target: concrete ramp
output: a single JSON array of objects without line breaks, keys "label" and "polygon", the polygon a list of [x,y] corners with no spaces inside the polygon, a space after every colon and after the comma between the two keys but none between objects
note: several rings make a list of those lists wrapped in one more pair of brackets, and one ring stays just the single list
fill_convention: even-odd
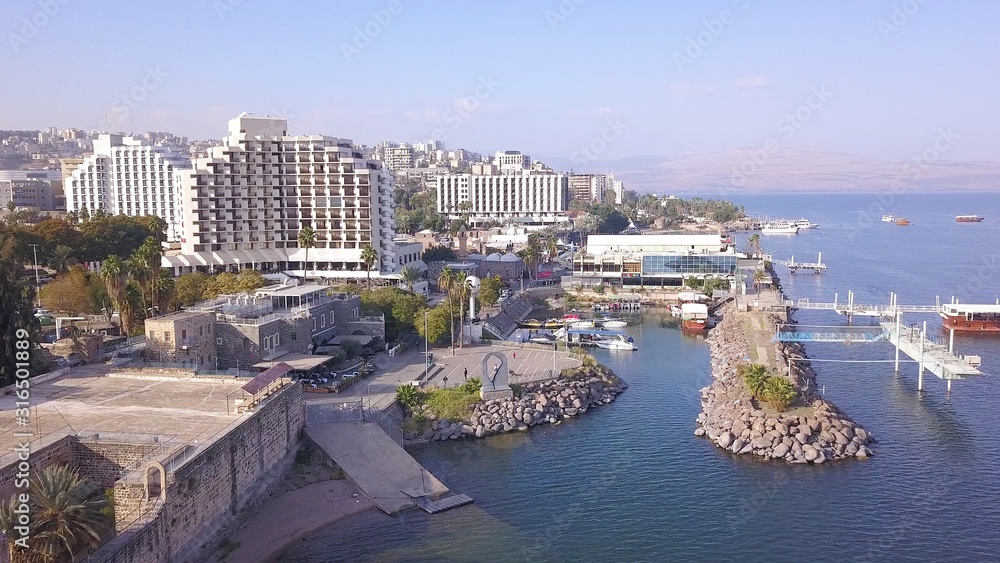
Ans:
[{"label": "concrete ramp", "polygon": [[338,423],[310,426],[305,429],[309,438],[320,447],[340,466],[350,479],[370,497],[380,509],[392,516],[417,505],[413,499],[419,497],[435,497],[448,493],[449,489],[407,453],[401,446],[390,439],[378,425],[371,423]]}]

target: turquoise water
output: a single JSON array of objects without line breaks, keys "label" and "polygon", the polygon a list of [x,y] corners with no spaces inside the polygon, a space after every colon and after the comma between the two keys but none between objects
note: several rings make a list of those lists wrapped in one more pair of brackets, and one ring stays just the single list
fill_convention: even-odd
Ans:
[{"label": "turquoise water", "polygon": [[[709,382],[708,349],[702,340],[660,327],[656,316],[648,316],[629,328],[641,349],[632,353],[597,350],[594,354],[630,382],[631,387],[615,402],[557,426],[486,440],[431,444],[411,449],[416,458],[454,490],[472,495],[477,504],[434,516],[416,513],[393,519],[373,512],[335,525],[290,550],[282,561],[520,561],[807,560],[1000,560],[1000,547],[994,538],[1000,521],[1000,472],[998,468],[1000,384],[994,376],[955,383],[950,399],[941,380],[928,376],[923,397],[916,394],[916,368],[908,363],[897,378],[888,364],[814,363],[826,396],[876,435],[875,459],[802,468],[729,455],[692,435],[700,408],[699,390]],[[924,304],[954,294],[969,302],[993,302],[1000,293],[1000,194],[971,196],[903,194],[888,211],[912,219],[911,227],[882,224],[874,195],[759,196],[741,201],[749,211],[789,217],[807,216],[822,228],[791,237],[765,237],[765,248],[777,258],[813,259],[820,250],[831,269],[825,276],[795,275],[778,268],[788,296],[826,301],[853,288],[859,301],[887,302],[889,291],[898,291],[901,303]],[[881,360],[893,357],[888,344],[846,345],[807,345],[811,358]],[[956,337],[958,352],[983,355],[984,371],[1000,374],[1000,338]],[[799,312],[796,318],[804,324],[837,324],[843,319],[818,312]],[[979,225],[955,225],[953,215],[973,213],[989,217]],[[935,317],[913,315],[908,322],[928,321],[935,332],[941,324]],[[875,216],[873,222],[858,220],[860,208]]]}]

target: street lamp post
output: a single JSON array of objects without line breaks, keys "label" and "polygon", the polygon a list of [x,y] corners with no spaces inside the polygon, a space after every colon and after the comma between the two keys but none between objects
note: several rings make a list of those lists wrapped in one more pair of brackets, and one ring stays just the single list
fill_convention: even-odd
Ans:
[{"label": "street lamp post", "polygon": [[29,244],[33,249],[34,272],[36,284],[36,307],[40,307],[40,299],[39,295],[40,291],[40,284],[38,270],[37,254],[37,250],[38,244]]},{"label": "street lamp post", "polygon": [[426,382],[429,370],[428,337],[428,316],[429,310],[425,310],[424,316],[425,326],[425,371],[424,380]]}]

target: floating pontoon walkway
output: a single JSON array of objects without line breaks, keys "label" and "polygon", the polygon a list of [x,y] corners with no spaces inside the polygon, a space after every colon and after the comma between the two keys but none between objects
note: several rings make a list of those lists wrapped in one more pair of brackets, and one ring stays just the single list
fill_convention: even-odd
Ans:
[{"label": "floating pontoon walkway", "polygon": [[443,511],[473,503],[473,499],[467,495],[463,494],[459,494],[440,499],[435,501],[427,497],[419,497],[414,499],[418,507],[431,514],[435,514]]}]

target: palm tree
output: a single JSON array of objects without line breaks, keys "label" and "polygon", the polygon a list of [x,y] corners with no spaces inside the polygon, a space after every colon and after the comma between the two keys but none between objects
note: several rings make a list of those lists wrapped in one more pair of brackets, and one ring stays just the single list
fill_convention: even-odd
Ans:
[{"label": "palm tree", "polygon": [[759,288],[761,284],[767,277],[766,272],[762,269],[756,269],[753,274],[753,282],[755,291],[759,292]]},{"label": "palm tree", "polygon": [[101,266],[100,275],[105,284],[109,298],[111,299],[114,309],[119,310],[121,327],[126,336],[129,334],[130,324],[127,320],[122,308],[125,298],[125,289],[128,279],[128,273],[124,262],[117,256],[111,255],[104,260]]},{"label": "palm tree", "polygon": [[307,278],[308,256],[310,248],[314,248],[316,245],[316,234],[311,226],[308,225],[299,230],[297,238],[298,240],[299,247],[305,249],[305,258],[303,270],[303,279]]},{"label": "palm tree", "polygon": [[454,353],[454,342],[455,338],[454,323],[454,314],[453,305],[454,301],[452,297],[456,280],[456,273],[450,266],[446,266],[442,270],[438,278],[438,285],[440,289],[448,294],[451,331],[451,339],[452,353]]},{"label": "palm tree", "polygon": [[405,266],[401,271],[402,279],[406,285],[408,291],[413,292],[413,284],[422,278],[420,271],[411,266]]},{"label": "palm tree", "polygon": [[467,277],[461,272],[455,272],[456,277],[455,281],[457,297],[460,305],[459,324],[459,348],[464,348],[464,328],[465,310],[466,298],[468,294],[469,287],[467,281]]},{"label": "palm tree", "polygon": [[54,249],[51,257],[49,261],[49,266],[54,269],[57,273],[63,273],[67,271],[78,263],[76,259],[73,255],[75,251],[72,247],[65,245],[57,245]]},{"label": "palm tree", "polygon": [[160,275],[162,246],[154,237],[147,237],[143,243],[133,256],[132,260],[137,280],[140,280],[140,289],[146,284],[149,298],[147,302],[145,298],[146,294],[143,294],[143,301],[146,301],[146,309],[151,308],[155,306],[158,287],[157,279]]},{"label": "palm tree", "polygon": [[373,266],[379,259],[377,252],[369,243],[362,248],[361,257],[362,262],[367,272],[369,290],[371,286],[370,273]]},{"label": "palm tree", "polygon": [[748,237],[746,243],[745,248],[748,258],[752,258],[756,257],[762,253],[762,249],[760,245],[760,234],[755,234]]},{"label": "palm tree", "polygon": [[[11,562],[72,560],[82,551],[100,545],[103,534],[111,529],[114,521],[102,511],[109,506],[108,499],[96,493],[94,486],[75,471],[64,465],[53,465],[34,474],[30,482],[29,505],[32,533],[27,550],[20,548],[12,542],[8,542]],[[20,516],[13,511],[17,503],[13,497],[6,503],[0,504],[0,526],[7,538],[20,537],[14,530]]]}]

